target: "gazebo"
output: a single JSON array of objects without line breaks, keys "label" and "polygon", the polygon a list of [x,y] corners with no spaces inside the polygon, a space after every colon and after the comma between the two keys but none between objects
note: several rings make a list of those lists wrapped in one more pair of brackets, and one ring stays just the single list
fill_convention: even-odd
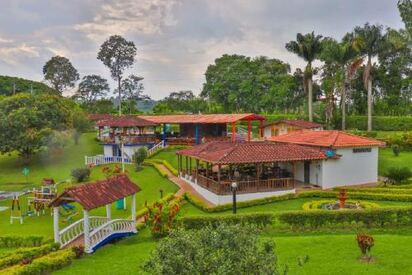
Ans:
[{"label": "gazebo", "polygon": [[[141,190],[138,186],[131,181],[126,175],[122,174],[111,178],[77,186],[68,188],[60,195],[51,202],[49,206],[53,208],[54,230],[54,241],[60,243],[62,247],[66,247],[76,245],[84,245],[85,253],[91,253],[101,246],[113,239],[131,235],[136,233],[136,199],[135,194]],[[78,203],[83,209],[83,218],[73,223],[59,231],[59,210],[60,206],[67,206],[68,203],[74,203]],[[131,219],[112,219],[111,212],[111,203],[129,196],[131,196]],[[96,216],[90,216],[89,211],[104,206],[106,207],[106,217]]]},{"label": "gazebo", "polygon": [[211,202],[217,204],[230,202],[231,186],[232,182],[236,182],[240,201],[254,199],[295,192],[295,175],[303,171],[297,171],[295,164],[299,162],[328,159],[325,152],[317,148],[292,144],[285,144],[257,141],[259,142],[211,142],[178,151],[178,169],[180,177],[188,182],[203,196]]}]

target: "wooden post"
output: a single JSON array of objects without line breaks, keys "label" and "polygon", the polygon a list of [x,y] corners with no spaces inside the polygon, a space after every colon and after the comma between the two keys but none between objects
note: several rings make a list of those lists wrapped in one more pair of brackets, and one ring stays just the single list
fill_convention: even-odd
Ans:
[{"label": "wooden post", "polygon": [[59,207],[57,206],[58,207],[53,207],[53,216],[54,234],[54,240],[56,243],[60,243],[59,226]]},{"label": "wooden post", "polygon": [[106,215],[109,222],[111,219],[111,204],[107,204],[106,207]]},{"label": "wooden post", "polygon": [[219,186],[221,182],[221,164],[218,164],[218,170],[217,174],[218,180]]},{"label": "wooden post", "polygon": [[84,226],[83,224],[84,230],[84,249],[86,253],[92,253],[92,251],[90,247],[90,230],[89,217],[89,213],[87,210],[83,210],[83,220]]},{"label": "wooden post", "polygon": [[236,141],[236,122],[232,122],[232,141]]},{"label": "wooden post", "polygon": [[263,120],[260,120],[260,125],[259,129],[260,137],[263,138],[264,136],[264,131],[262,130],[265,130],[261,127],[263,127]]},{"label": "wooden post", "polygon": [[248,123],[248,128],[247,137],[247,141],[250,142],[251,140],[251,121],[249,118]]},{"label": "wooden post", "polygon": [[293,189],[295,186],[295,182],[296,168],[296,162],[293,162],[293,177],[292,181]]},{"label": "wooden post", "polygon": [[196,159],[196,166],[195,181],[196,185],[197,183],[198,173],[199,165],[199,161],[200,160]]},{"label": "wooden post", "polygon": [[181,175],[180,170],[180,155],[177,155],[178,165],[178,176],[180,176]]}]

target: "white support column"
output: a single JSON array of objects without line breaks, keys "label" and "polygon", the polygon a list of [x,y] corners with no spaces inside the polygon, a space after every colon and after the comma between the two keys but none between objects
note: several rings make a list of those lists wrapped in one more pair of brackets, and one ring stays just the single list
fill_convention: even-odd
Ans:
[{"label": "white support column", "polygon": [[136,231],[136,194],[134,194],[132,195],[131,208],[132,214],[133,226]]},{"label": "white support column", "polygon": [[83,210],[84,233],[84,248],[86,253],[91,253],[92,251],[90,247],[90,230],[89,217],[89,213],[87,210]]},{"label": "white support column", "polygon": [[106,207],[106,215],[109,222],[111,219],[111,204],[107,204]]},{"label": "white support column", "polygon": [[53,215],[54,233],[54,240],[56,243],[60,243],[59,226],[59,207],[53,207]]}]

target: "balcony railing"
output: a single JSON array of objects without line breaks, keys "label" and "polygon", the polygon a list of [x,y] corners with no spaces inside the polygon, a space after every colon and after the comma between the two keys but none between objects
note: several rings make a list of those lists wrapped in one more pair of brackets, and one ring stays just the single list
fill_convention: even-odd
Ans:
[{"label": "balcony railing", "polygon": [[122,141],[125,144],[139,144],[154,143],[158,143],[160,140],[153,136],[125,136],[121,137],[117,136],[115,137],[106,137],[101,139],[101,142],[107,144],[118,144]]},{"label": "balcony railing", "polygon": [[[294,188],[294,182],[295,182],[293,177],[289,177],[285,178],[280,178],[258,179],[248,180],[236,181],[237,185],[237,193],[243,194],[244,193],[269,192],[285,190],[290,190]],[[193,173],[192,177],[192,181],[196,181],[194,180],[197,179],[197,184],[202,187],[218,195],[227,195],[232,193],[231,186],[232,182],[227,181],[223,181],[219,182],[211,178],[198,174]]]}]

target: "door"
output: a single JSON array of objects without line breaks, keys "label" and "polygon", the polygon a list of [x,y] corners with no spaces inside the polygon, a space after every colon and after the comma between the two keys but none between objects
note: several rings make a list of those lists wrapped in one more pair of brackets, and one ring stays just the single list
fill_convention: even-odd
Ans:
[{"label": "door", "polygon": [[121,151],[118,145],[113,145],[112,148],[112,155],[115,157],[120,157],[121,155]]},{"label": "door", "polygon": [[310,182],[310,161],[305,161],[304,164],[304,183],[309,184]]}]

